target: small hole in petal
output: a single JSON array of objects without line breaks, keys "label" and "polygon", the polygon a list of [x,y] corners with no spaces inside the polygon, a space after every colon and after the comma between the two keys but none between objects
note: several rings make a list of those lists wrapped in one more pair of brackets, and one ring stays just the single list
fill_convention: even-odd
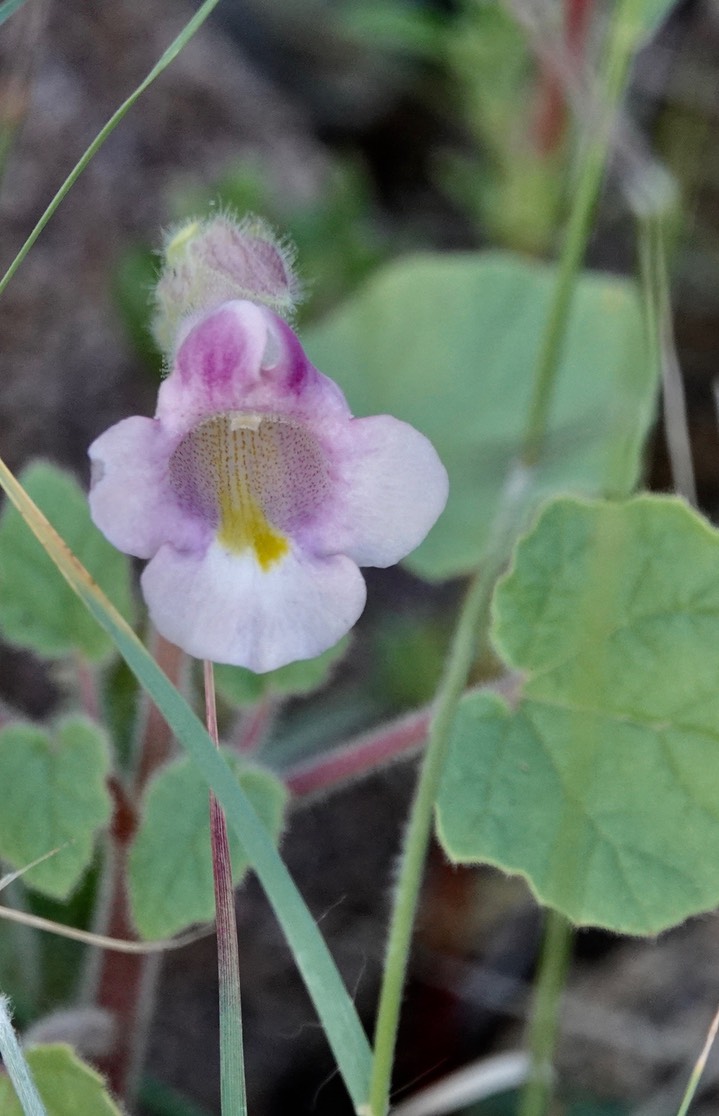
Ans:
[{"label": "small hole in petal", "polygon": [[101,460],[96,458],[91,459],[90,476],[90,487],[93,488],[102,480],[105,475],[106,471],[105,463]]},{"label": "small hole in petal", "polygon": [[267,331],[265,347],[261,362],[261,366],[263,370],[269,370],[275,367],[280,359],[281,351],[280,341],[271,325]]}]

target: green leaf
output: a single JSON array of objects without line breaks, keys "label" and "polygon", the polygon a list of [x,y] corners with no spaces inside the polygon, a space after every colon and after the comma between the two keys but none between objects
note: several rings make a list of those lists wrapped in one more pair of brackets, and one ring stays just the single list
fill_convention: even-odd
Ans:
[{"label": "green leaf", "polygon": [[[211,921],[214,917],[214,895],[210,844],[208,786],[194,764],[184,758],[166,766],[150,783],[145,797],[142,822],[130,852],[129,863],[129,888],[134,919],[140,933],[147,938],[168,937],[193,923]],[[244,791],[269,832],[279,839],[286,797],[285,787],[268,772],[242,764],[231,752],[225,754]],[[229,834],[234,884],[239,883],[248,868],[247,856],[234,833]]]},{"label": "green leaf", "polygon": [[289,697],[308,694],[322,687],[328,680],[333,668],[346,654],[350,642],[349,637],[345,637],[321,655],[309,660],[293,662],[274,671],[258,674],[244,668],[216,664],[214,668],[216,690],[230,703],[239,706],[248,706],[273,695]]},{"label": "green leaf", "polygon": [[[103,1080],[97,1072],[79,1059],[70,1046],[63,1044],[50,1044],[29,1049],[25,1054],[37,1088],[46,1108],[47,1116],[121,1116],[120,1110],[108,1095]],[[8,1078],[0,1074],[0,1112],[5,1116],[23,1116],[22,1107]]]},{"label": "green leaf", "polygon": [[489,862],[525,876],[537,897],[579,924],[593,924],[628,933],[650,935],[719,904],[719,730],[719,534],[678,499],[644,496],[618,505],[562,499],[551,504],[517,548],[514,565],[495,593],[493,639],[506,664],[525,673],[522,698],[513,710],[491,695],[468,696],[461,704],[438,804],[438,824],[441,841],[452,860]]},{"label": "green leaf", "polygon": [[64,845],[58,852],[27,872],[22,878],[27,885],[55,898],[64,899],[72,892],[92,859],[95,832],[110,821],[111,803],[105,780],[109,769],[109,752],[104,733],[90,722],[79,716],[58,721],[52,734],[37,726],[27,723],[10,724],[0,732],[0,857],[16,868],[21,868],[47,852]]},{"label": "green leaf", "polygon": [[[7,505],[0,516],[0,631],[8,641],[48,657],[60,657],[77,650],[88,659],[97,660],[108,654],[113,644],[100,629],[67,584],[59,577],[51,559],[40,550],[18,512]],[[124,616],[133,618],[129,560],[109,543],[92,524],[85,495],[73,477],[49,463],[36,462],[22,473],[23,483],[32,497]]]},{"label": "green leaf", "polygon": [[[450,494],[447,508],[428,538],[406,563],[423,577],[442,578],[468,573],[479,564],[497,508],[498,494],[509,465],[518,452],[526,420],[532,378],[555,279],[555,269],[501,253],[416,256],[387,267],[352,300],[304,339],[314,362],[343,386],[355,414],[390,413],[411,423],[432,440],[450,474]],[[584,274],[577,287],[552,413],[547,455],[537,471],[537,501],[558,489],[593,494],[628,494],[637,479],[642,445],[654,411],[655,379],[645,354],[640,306],[633,285],[614,277]]]}]

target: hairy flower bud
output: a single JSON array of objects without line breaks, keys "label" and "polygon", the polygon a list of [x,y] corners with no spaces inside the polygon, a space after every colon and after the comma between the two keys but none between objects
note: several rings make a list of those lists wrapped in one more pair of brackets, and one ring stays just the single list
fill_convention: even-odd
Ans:
[{"label": "hairy flower bud", "polygon": [[154,336],[162,351],[171,359],[177,347],[180,327],[185,319],[198,317],[231,300],[247,300],[264,305],[285,318],[291,317],[300,290],[293,268],[293,249],[278,239],[266,223],[252,214],[238,220],[227,214],[219,214],[211,218],[192,220],[173,230],[165,241],[161,273],[155,292]]}]

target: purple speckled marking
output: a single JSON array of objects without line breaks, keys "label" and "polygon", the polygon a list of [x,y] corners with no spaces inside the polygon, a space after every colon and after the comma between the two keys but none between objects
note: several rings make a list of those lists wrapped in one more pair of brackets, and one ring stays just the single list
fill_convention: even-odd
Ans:
[{"label": "purple speckled marking", "polygon": [[329,493],[329,476],[323,450],[307,428],[278,416],[267,415],[253,428],[241,425],[243,415],[230,413],[215,416],[194,429],[176,447],[169,462],[169,483],[182,508],[214,529],[219,525],[220,492],[240,493],[256,502],[273,527],[289,534],[312,523]]}]

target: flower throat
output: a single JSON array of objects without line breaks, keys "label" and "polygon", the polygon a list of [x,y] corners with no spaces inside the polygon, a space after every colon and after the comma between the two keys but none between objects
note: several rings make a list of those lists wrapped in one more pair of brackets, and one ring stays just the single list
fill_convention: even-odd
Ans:
[{"label": "flower throat", "polygon": [[288,535],[297,522],[312,512],[322,496],[327,479],[318,446],[305,430],[291,422],[250,412],[230,412],[214,416],[198,426],[180,444],[170,460],[170,481],[184,507],[213,526],[219,544],[233,554],[252,552],[260,566],[265,572],[289,552]]}]

